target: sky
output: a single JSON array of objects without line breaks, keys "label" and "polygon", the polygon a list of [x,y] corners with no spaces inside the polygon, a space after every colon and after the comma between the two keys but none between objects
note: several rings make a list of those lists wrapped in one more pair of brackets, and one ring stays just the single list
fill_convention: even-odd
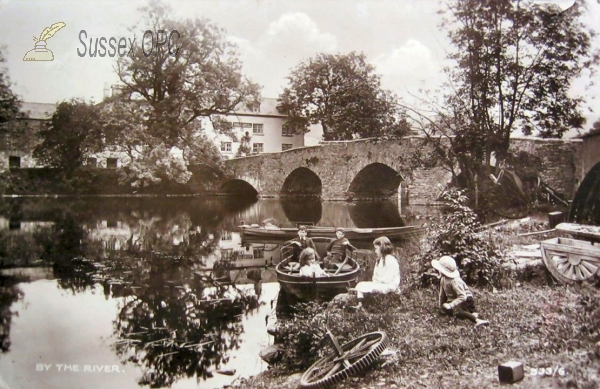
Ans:
[{"label": "sky", "polygon": [[[446,78],[441,69],[449,64],[445,57],[452,49],[445,32],[438,27],[441,20],[437,13],[442,3],[437,0],[199,0],[195,1],[166,1],[176,18],[207,18],[226,31],[227,38],[237,44],[245,75],[262,86],[262,96],[276,98],[287,84],[286,77],[295,66],[320,52],[334,53],[363,52],[381,77],[383,87],[393,91],[406,101],[415,102],[414,97],[439,87]],[[147,0],[122,1],[106,0],[77,1],[47,0],[0,0],[0,42],[14,91],[26,102],[54,103],[76,97],[97,102],[102,100],[105,87],[119,81],[114,71],[115,58],[78,56],[84,49],[79,39],[81,30],[85,30],[88,38],[113,37],[141,40],[143,32],[127,30],[142,20],[144,14],[138,9],[148,4]],[[47,46],[54,54],[54,61],[22,61],[25,54],[34,48],[33,38],[58,21],[67,24],[47,41]],[[584,96],[589,100],[584,110],[593,109],[592,120],[600,116],[600,85],[586,91],[584,79],[573,86],[573,94]],[[594,0],[588,0],[587,22],[600,27],[600,5]],[[568,6],[569,0],[555,0]],[[600,36],[595,44],[600,48]]]}]

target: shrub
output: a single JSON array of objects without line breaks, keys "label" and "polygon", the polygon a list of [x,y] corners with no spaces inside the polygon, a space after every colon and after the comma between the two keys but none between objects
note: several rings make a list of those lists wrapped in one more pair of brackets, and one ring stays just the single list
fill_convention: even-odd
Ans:
[{"label": "shrub", "polygon": [[297,304],[293,314],[290,319],[280,321],[278,329],[278,339],[284,350],[280,362],[274,367],[273,371],[276,375],[305,370],[317,360],[335,350],[326,334],[328,327],[341,345],[364,334],[376,331],[385,331],[390,335],[394,330],[394,321],[390,314],[390,307],[399,305],[402,299],[400,295],[393,293],[385,295],[381,294],[371,294],[366,296],[364,303],[364,309],[356,310],[350,310],[334,307],[326,307],[327,303],[314,302]]},{"label": "shrub", "polygon": [[487,285],[494,285],[498,278],[503,272],[499,258],[499,254],[493,246],[478,230],[481,225],[475,212],[466,205],[467,198],[463,190],[452,189],[443,193],[442,198],[447,201],[450,212],[443,215],[438,223],[434,223],[430,226],[427,237],[430,245],[429,250],[418,259],[420,267],[418,271],[423,286],[429,285],[435,276],[435,272],[431,265],[431,260],[437,259],[443,255],[450,255],[456,260],[461,276],[468,284]]}]

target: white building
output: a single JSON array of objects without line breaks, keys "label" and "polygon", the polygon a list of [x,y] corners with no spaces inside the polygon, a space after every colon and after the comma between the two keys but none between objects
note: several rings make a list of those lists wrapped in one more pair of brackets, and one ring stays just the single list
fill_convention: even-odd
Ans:
[{"label": "white building", "polygon": [[296,135],[283,129],[283,124],[287,117],[286,115],[280,113],[277,109],[277,99],[273,98],[263,98],[259,107],[251,110],[246,107],[241,108],[233,113],[225,116],[225,119],[232,124],[237,141],[235,141],[226,135],[214,134],[212,139],[220,149],[223,156],[227,158],[231,158],[235,156],[241,144],[242,137],[247,133],[250,138],[249,146],[252,154],[276,152],[284,151],[293,148],[304,146],[304,134]]}]

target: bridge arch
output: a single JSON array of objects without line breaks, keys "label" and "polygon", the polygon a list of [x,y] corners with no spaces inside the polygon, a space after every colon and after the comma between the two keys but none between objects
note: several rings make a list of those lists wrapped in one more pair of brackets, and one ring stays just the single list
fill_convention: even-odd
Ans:
[{"label": "bridge arch", "polygon": [[240,179],[233,179],[225,182],[220,186],[220,192],[230,195],[251,198],[257,198],[258,192],[253,185],[244,180]]},{"label": "bridge arch", "polygon": [[280,192],[280,196],[284,197],[287,196],[298,196],[317,197],[321,196],[322,190],[322,182],[318,175],[311,170],[305,167],[298,167],[291,172],[285,179]]},{"label": "bridge arch", "polygon": [[348,196],[356,200],[360,199],[379,198],[389,198],[397,195],[400,184],[403,180],[400,174],[394,169],[383,163],[376,162],[367,165],[358,172],[348,187]]}]

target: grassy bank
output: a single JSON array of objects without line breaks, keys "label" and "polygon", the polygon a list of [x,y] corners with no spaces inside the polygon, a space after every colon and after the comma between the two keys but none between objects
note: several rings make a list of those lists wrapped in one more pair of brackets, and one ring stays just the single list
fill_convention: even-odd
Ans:
[{"label": "grassy bank", "polygon": [[[525,379],[512,387],[521,388],[596,388],[600,379],[600,352],[596,345],[600,338],[600,292],[596,286],[550,286],[528,283],[499,291],[475,290],[475,298],[482,315],[491,321],[490,327],[474,329],[470,322],[439,315],[436,307],[437,291],[436,287],[408,289],[386,309],[380,311],[381,304],[366,304],[363,312],[341,312],[342,320],[359,323],[365,333],[384,328],[390,339],[390,348],[397,354],[382,359],[368,371],[361,375],[347,379],[338,388],[489,388],[504,387],[498,382],[497,365],[513,359],[525,364]],[[273,369],[257,376],[237,383],[239,388],[294,388],[298,386],[301,371],[284,371]],[[558,367],[564,368],[566,375],[545,376],[533,375],[532,368]],[[345,341],[350,339],[342,334],[335,334]]]}]

